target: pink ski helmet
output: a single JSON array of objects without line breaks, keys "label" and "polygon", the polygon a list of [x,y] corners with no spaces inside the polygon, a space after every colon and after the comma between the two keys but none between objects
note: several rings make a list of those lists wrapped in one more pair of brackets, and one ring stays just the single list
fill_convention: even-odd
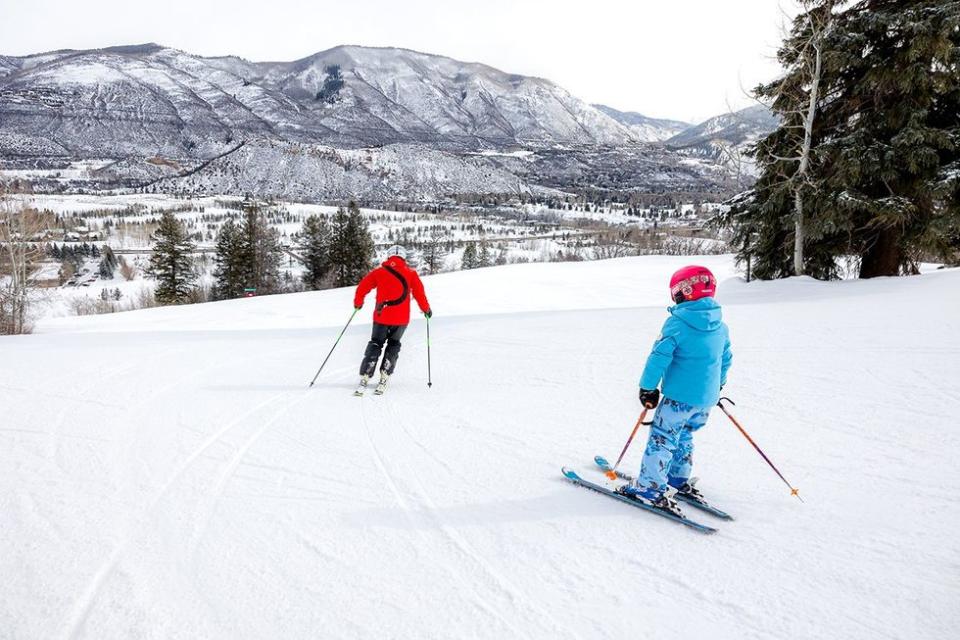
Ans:
[{"label": "pink ski helmet", "polygon": [[691,265],[682,268],[674,273],[670,281],[670,287],[671,297],[676,304],[700,299],[706,297],[714,297],[716,290],[717,282],[710,270],[701,266]]}]

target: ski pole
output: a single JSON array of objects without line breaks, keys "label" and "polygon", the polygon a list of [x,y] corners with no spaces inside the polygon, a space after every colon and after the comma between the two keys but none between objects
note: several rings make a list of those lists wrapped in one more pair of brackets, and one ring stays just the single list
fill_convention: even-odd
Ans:
[{"label": "ski pole", "polygon": [[738,429],[780,478],[791,490],[791,495],[795,496],[803,502],[803,500],[799,495],[798,490],[791,485],[770,460],[741,425],[727,409],[723,406],[722,401],[725,400],[735,405],[733,401],[725,397],[719,400],[717,404],[730,420]]},{"label": "ski pole", "polygon": [[617,479],[616,471],[625,454],[643,421],[649,409],[645,406],[622,451],[613,468],[605,473],[612,481]]},{"label": "ski pole", "polygon": [[321,365],[316,375],[315,375],[308,388],[313,386],[337,345],[352,321],[359,310],[359,308],[355,308],[353,313],[338,337],[330,351]]},{"label": "ski pole", "polygon": [[432,387],[431,360],[430,330],[429,329],[430,321],[430,317],[427,315],[426,320],[427,354],[428,370],[428,388]]}]

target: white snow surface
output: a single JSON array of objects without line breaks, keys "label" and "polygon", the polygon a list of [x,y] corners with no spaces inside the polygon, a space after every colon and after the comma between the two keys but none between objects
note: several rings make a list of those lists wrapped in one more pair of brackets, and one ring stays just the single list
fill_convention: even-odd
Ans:
[{"label": "white snow surface", "polygon": [[[731,257],[644,257],[599,262],[515,265],[424,278],[436,314],[431,323],[433,388],[427,388],[425,322],[415,318],[406,333],[397,372],[385,396],[352,397],[360,355],[369,336],[369,299],[311,390],[306,386],[350,315],[350,290],[341,290],[45,321],[35,335],[0,339],[0,636],[14,638],[629,638],[953,638],[959,623],[960,485],[955,469],[960,440],[954,424],[960,397],[960,295],[960,270],[944,270],[909,278],[823,283],[804,278],[747,284],[734,277]],[[709,537],[569,484],[559,473],[565,464],[594,479],[592,456],[616,457],[637,417],[636,378],[666,315],[666,280],[676,267],[693,260],[715,269],[735,356],[726,392],[738,402],[733,412],[805,499],[798,502],[718,410],[697,436],[696,472],[707,495],[738,518],[721,523],[688,507],[689,516],[721,529]],[[640,434],[627,455],[625,469],[635,473],[644,447]]]}]

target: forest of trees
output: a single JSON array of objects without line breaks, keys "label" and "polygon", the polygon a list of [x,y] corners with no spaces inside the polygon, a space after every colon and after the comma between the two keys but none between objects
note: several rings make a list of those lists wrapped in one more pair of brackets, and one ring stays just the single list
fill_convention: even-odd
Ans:
[{"label": "forest of trees", "polygon": [[[229,220],[222,225],[217,240],[215,260],[213,298],[220,300],[240,297],[249,292],[258,295],[277,293],[290,288],[280,275],[280,267],[284,251],[277,231],[269,227],[264,214],[256,204],[249,204],[244,208],[242,222],[238,225]],[[355,203],[351,202],[346,208],[341,207],[330,219],[316,215],[307,218],[297,239],[298,257],[304,264],[303,287],[312,290],[355,285],[363,277],[372,265],[374,257],[374,244],[365,219]]]},{"label": "forest of trees", "polygon": [[[250,294],[267,295],[294,290],[314,290],[355,285],[373,265],[374,245],[366,220],[355,203],[342,207],[329,219],[315,215],[308,218],[297,238],[298,257],[305,266],[302,287],[282,276],[281,267],[285,251],[280,241],[280,232],[271,227],[263,209],[253,201],[244,204],[239,224],[230,219],[224,222],[217,237],[214,261],[212,299],[219,300],[238,298]],[[169,212],[162,215],[155,236],[155,246],[147,273],[157,279],[156,299],[159,304],[176,304],[202,299],[196,292],[197,273],[192,255],[197,250],[183,224]],[[117,262],[112,253],[102,255],[100,269],[104,275],[116,268]]]},{"label": "forest of trees", "polygon": [[862,0],[852,4],[835,0],[806,0],[777,56],[785,69],[782,78],[756,88],[756,98],[769,103],[781,119],[779,127],[752,148],[760,176],[753,188],[736,199],[733,207],[718,220],[732,230],[740,261],[752,259],[754,275],[764,279],[804,274],[823,279],[839,277],[839,261],[848,257],[857,264],[860,278],[916,273],[920,261],[931,260],[960,264],[960,10],[957,3],[938,0]]}]

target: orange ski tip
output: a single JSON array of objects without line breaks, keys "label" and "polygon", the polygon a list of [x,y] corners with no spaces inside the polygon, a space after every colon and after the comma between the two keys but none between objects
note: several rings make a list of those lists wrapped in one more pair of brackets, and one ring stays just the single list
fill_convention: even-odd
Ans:
[{"label": "orange ski tip", "polygon": [[612,471],[606,471],[605,474],[608,478],[612,480],[616,480],[617,476],[615,472],[611,470]]}]

